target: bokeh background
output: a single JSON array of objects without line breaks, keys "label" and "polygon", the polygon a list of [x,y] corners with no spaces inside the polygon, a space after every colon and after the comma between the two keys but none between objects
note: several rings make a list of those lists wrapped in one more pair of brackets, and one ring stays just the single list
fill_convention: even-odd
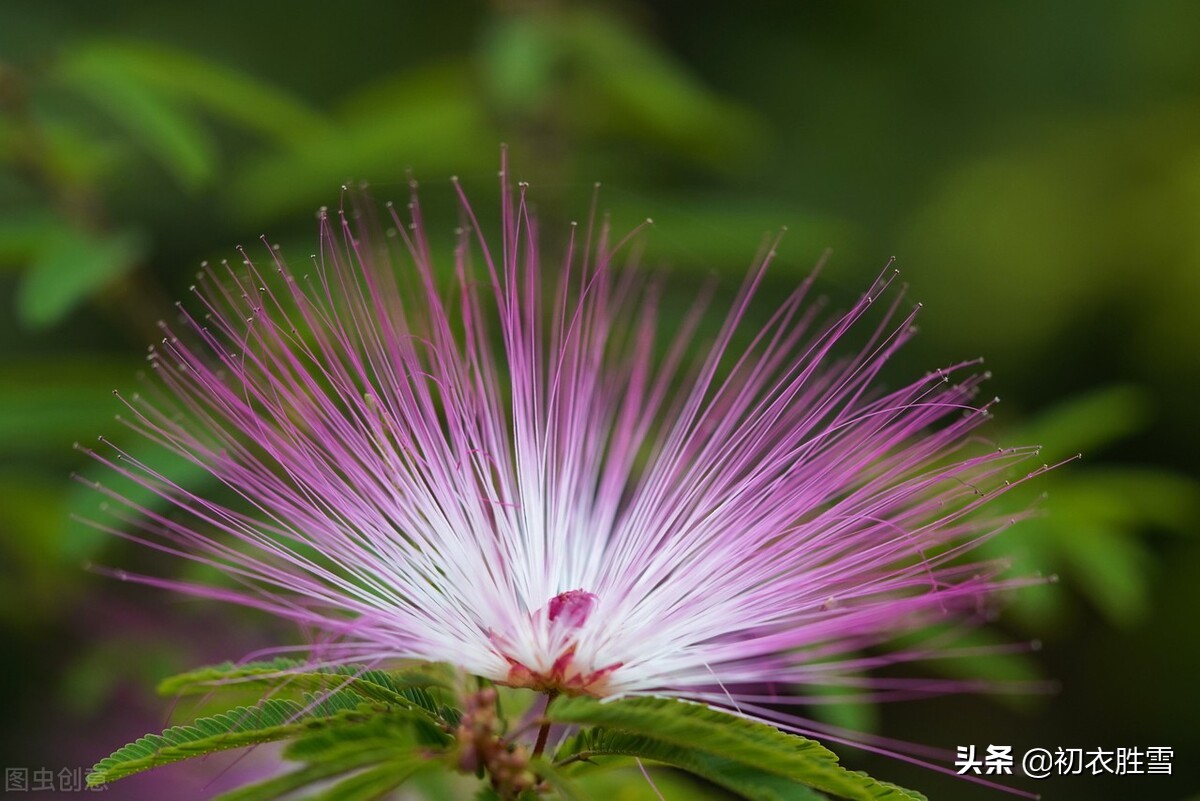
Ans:
[{"label": "bokeh background", "polygon": [[[766,297],[786,292],[831,247],[821,289],[844,305],[895,255],[912,297],[924,302],[921,337],[897,360],[896,377],[985,353],[1003,402],[988,434],[1003,444],[1042,443],[1047,461],[1084,453],[1010,502],[1014,510],[1047,495],[1043,513],[994,544],[1023,573],[1059,574],[1060,583],[1023,593],[981,641],[1041,640],[1040,653],[958,660],[941,668],[1003,680],[1049,678],[1061,686],[1053,695],[946,699],[877,709],[837,703],[819,711],[834,721],[936,746],[1172,746],[1175,775],[1013,780],[1052,799],[1199,798],[1200,569],[1197,396],[1200,375],[1200,5],[1181,0],[766,4],[512,2],[112,3],[0,2],[0,622],[3,767],[80,768],[170,718],[170,702],[152,695],[159,677],[296,636],[255,616],[121,584],[85,569],[92,563],[171,573],[180,570],[71,520],[92,513],[98,498],[69,475],[95,473],[71,444],[118,432],[112,388],[133,386],[156,321],[185,293],[200,260],[229,257],[267,232],[297,259],[313,249],[315,208],[338,202],[340,184],[367,179],[377,197],[403,199],[409,169],[421,180],[434,235],[449,245],[455,220],[447,178],[457,173],[482,209],[495,206],[498,142],[509,142],[515,173],[532,182],[546,230],[586,214],[594,180],[603,181],[600,204],[621,227],[652,216],[646,259],[689,283],[714,274],[731,293],[766,233],[789,227]],[[216,761],[112,786],[109,798],[198,799],[270,765],[270,753],[256,752],[209,785]],[[839,749],[848,763],[944,800],[1005,797],[879,757]],[[635,782],[610,791],[611,798],[652,798]],[[696,787],[670,797],[703,797]]]}]

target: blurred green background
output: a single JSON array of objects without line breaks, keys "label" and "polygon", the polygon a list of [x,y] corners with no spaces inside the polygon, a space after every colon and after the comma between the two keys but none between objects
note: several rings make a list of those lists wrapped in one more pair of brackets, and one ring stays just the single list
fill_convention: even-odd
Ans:
[{"label": "blurred green background", "polygon": [[[92,469],[70,446],[118,430],[112,388],[131,386],[158,319],[185,293],[198,264],[269,234],[297,259],[313,249],[315,208],[337,202],[341,183],[368,179],[379,199],[404,198],[407,169],[421,180],[435,238],[451,241],[450,175],[459,174],[480,209],[494,208],[498,142],[509,142],[516,176],[531,181],[545,231],[586,213],[594,180],[602,180],[601,206],[622,226],[652,216],[646,260],[684,277],[717,274],[732,291],[766,232],[790,229],[764,296],[780,295],[804,276],[827,246],[834,250],[821,287],[843,305],[895,254],[913,298],[923,301],[922,334],[890,374],[899,377],[984,353],[1003,403],[987,435],[1004,444],[1043,443],[1048,462],[1082,451],[1085,458],[1050,474],[1009,506],[1020,509],[1045,491],[1044,513],[993,544],[1024,573],[1060,574],[1061,583],[1021,594],[988,638],[1043,641],[1036,655],[955,661],[952,669],[1001,679],[1051,677],[1062,689],[1046,697],[948,699],[875,709],[837,704],[821,712],[835,721],[926,744],[1101,747],[1166,745],[1175,748],[1174,775],[1014,781],[1053,799],[1197,798],[1200,652],[1196,394],[1200,379],[1200,5],[1185,1],[781,4],[507,2],[264,4],[221,2],[0,3],[0,635],[4,644],[2,764],[6,767],[84,766],[167,719],[169,703],[151,695],[157,678],[296,636],[260,618],[117,583],[85,570],[88,562],[168,573],[179,568],[71,521],[98,502],[68,474]],[[258,751],[209,784],[216,761],[116,784],[110,798],[202,798],[271,762]],[[920,769],[838,748],[852,765],[947,800],[1004,797]],[[653,797],[635,781],[607,794],[615,799]],[[673,789],[668,798],[698,797],[699,790]]]}]

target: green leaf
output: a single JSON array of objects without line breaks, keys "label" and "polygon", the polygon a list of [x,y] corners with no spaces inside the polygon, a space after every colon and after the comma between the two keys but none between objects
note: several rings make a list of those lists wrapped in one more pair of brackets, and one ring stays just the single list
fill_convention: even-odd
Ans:
[{"label": "green leaf", "polygon": [[39,329],[56,323],[83,301],[134,266],[144,250],[143,238],[136,231],[124,231],[113,234],[94,234],[64,227],[40,248],[26,274],[18,295],[18,314],[25,325]]},{"label": "green leaf", "polygon": [[[663,799],[695,801],[728,801],[731,793],[696,774],[665,764],[644,760],[640,768],[633,757],[614,756],[598,758],[585,767],[564,766],[558,769],[570,777],[588,798],[606,801],[659,801]],[[643,770],[651,777],[650,783],[646,780]]]},{"label": "green leaf", "polygon": [[[417,743],[426,745],[411,724],[420,718],[411,714],[397,715],[378,715],[365,720],[352,727],[339,727],[319,729],[302,735],[289,742],[284,751],[284,757],[289,760],[312,763],[359,754],[379,753],[382,759],[396,752],[397,743]],[[443,746],[451,741],[449,734],[444,734],[436,745]]]},{"label": "green leaf", "polygon": [[565,772],[543,757],[531,759],[530,765],[534,772],[552,788],[557,792],[559,797],[565,801],[588,801],[589,797]]},{"label": "green leaf", "polygon": [[812,706],[811,711],[816,719],[845,729],[863,733],[874,733],[879,730],[880,718],[878,703],[862,700],[853,692],[834,687],[816,687],[811,690],[814,694],[824,696],[826,700]]},{"label": "green leaf", "polygon": [[230,207],[241,218],[262,219],[286,210],[297,210],[328,199],[329,189],[350,179],[369,179],[376,184],[407,180],[406,171],[411,167],[416,174],[428,180],[495,170],[497,136],[489,128],[475,90],[475,78],[468,63],[411,70],[359,92],[348,100],[330,132],[309,136],[286,153],[268,155],[239,171],[228,188]]},{"label": "green leaf", "polygon": [[1101,525],[1085,525],[1083,521],[1076,521],[1078,525],[1059,530],[1059,546],[1073,585],[1086,595],[1116,625],[1129,626],[1144,618],[1150,608],[1150,581],[1149,568],[1153,563],[1153,558],[1145,546],[1136,538],[1125,532]]},{"label": "green leaf", "polygon": [[66,513],[62,503],[62,480],[53,471],[34,471],[27,462],[16,460],[0,469],[0,496],[5,500],[0,506],[0,532],[11,533],[11,537],[0,534],[0,559],[5,578],[0,583],[0,625],[7,626],[9,631],[36,630],[78,602],[79,591],[83,589],[78,573],[78,564],[65,564],[60,558],[60,535]]},{"label": "green leaf", "polygon": [[192,695],[208,693],[221,686],[250,684],[298,691],[352,693],[365,701],[383,703],[421,713],[434,722],[450,726],[457,725],[459,712],[438,701],[428,689],[447,687],[446,679],[438,674],[436,665],[404,671],[383,671],[356,665],[343,665],[313,668],[299,660],[280,658],[274,660],[236,664],[230,662],[201,668],[164,679],[157,688],[161,695]]},{"label": "green leaf", "polygon": [[250,130],[254,130],[283,142],[294,142],[324,130],[328,126],[319,114],[294,97],[243,72],[184,51],[140,41],[99,41],[79,48],[71,57],[73,68],[93,71],[99,69],[181,101],[186,101]]},{"label": "green leaf", "polygon": [[553,86],[561,72],[558,61],[563,54],[562,43],[552,18],[540,13],[506,15],[497,19],[488,31],[483,56],[486,66],[484,77],[500,110],[538,111],[551,99]]},{"label": "green leaf", "polygon": [[58,186],[99,187],[123,177],[122,171],[128,163],[133,143],[125,138],[98,136],[95,116],[90,108],[74,111],[59,110],[57,114],[48,112],[39,126],[45,149],[42,155],[47,173]]},{"label": "green leaf", "polygon": [[356,770],[382,768],[397,781],[392,787],[405,780],[415,772],[438,765],[437,752],[431,752],[428,745],[413,737],[413,731],[406,720],[388,716],[377,716],[351,727],[330,727],[299,737],[291,742],[284,752],[284,758],[308,763],[298,769],[227,793],[219,797],[219,801],[265,801],[287,795],[313,784]]},{"label": "green leaf", "polygon": [[1079,452],[1087,453],[1125,438],[1144,428],[1150,413],[1150,402],[1145,390],[1129,385],[1114,385],[1069,399],[1039,414],[1033,421],[1011,435],[1012,440],[1041,445],[1046,461],[1056,461]]},{"label": "green leaf", "polygon": [[60,237],[68,227],[68,223],[54,213],[43,210],[36,210],[17,213],[5,213],[0,219],[0,267],[23,266],[35,257],[36,253],[48,242]]},{"label": "green leaf", "polygon": [[1105,466],[1089,469],[1079,481],[1090,492],[1110,499],[1118,497],[1121,501],[1117,521],[1129,525],[1156,526],[1176,534],[1189,535],[1195,533],[1191,522],[1200,516],[1200,484],[1188,475],[1150,467],[1126,467]]},{"label": "green leaf", "polygon": [[393,759],[363,771],[334,785],[325,791],[312,796],[312,801],[373,801],[381,798],[405,782],[418,771],[432,767],[439,763],[413,755],[407,755],[403,759]]},{"label": "green leaf", "polygon": [[79,58],[69,58],[60,65],[60,80],[103,111],[152,157],[160,163],[184,189],[195,190],[208,182],[215,175],[216,153],[208,133],[174,97],[146,86],[103,60]]},{"label": "green leaf", "polygon": [[320,781],[332,778],[361,767],[378,759],[378,755],[371,752],[364,753],[336,760],[327,760],[298,769],[264,781],[242,787],[222,794],[216,797],[215,801],[270,801],[302,789]]},{"label": "green leaf", "polygon": [[120,407],[111,394],[112,388],[119,387],[132,372],[133,363],[113,360],[97,354],[81,354],[75,359],[42,359],[25,363],[8,363],[0,376],[0,455],[24,454],[46,449],[59,449],[64,453],[68,452],[73,440],[94,442],[97,435],[112,425],[113,417]]},{"label": "green leaf", "polygon": [[96,764],[88,776],[88,786],[96,786],[156,767],[214,752],[286,739],[324,728],[357,725],[376,715],[393,714],[410,714],[377,706],[363,705],[359,697],[352,694],[332,693],[300,702],[287,700],[269,699],[254,707],[240,707],[225,713],[199,719],[188,725],[171,727],[159,734],[149,734],[125,746]]},{"label": "green leaf", "polygon": [[919,794],[878,781],[862,773],[849,771],[840,766],[836,756],[817,742],[697,704],[662,698],[634,698],[604,703],[592,698],[558,698],[545,714],[553,722],[602,727],[600,732],[585,733],[557,755],[558,760],[586,756],[588,745],[614,749],[609,752],[664,761],[726,785],[750,798],[772,799],[781,786],[793,793],[787,798],[801,798],[797,784],[856,801],[911,801],[924,798]]},{"label": "green leaf", "polygon": [[[78,472],[80,480],[74,483],[65,494],[66,507],[77,521],[65,528],[61,544],[61,556],[77,564],[94,558],[97,552],[115,541],[110,534],[82,521],[96,519],[97,509],[104,518],[104,508],[117,503],[95,489],[95,482],[100,482],[104,488],[124,500],[131,510],[135,507],[151,511],[160,511],[170,506],[169,502],[158,492],[100,462],[92,461]],[[206,466],[165,449],[160,443],[138,438],[123,448],[131,460],[147,464],[175,485],[202,492],[205,484],[215,481]]]},{"label": "green leaf", "polygon": [[764,151],[765,128],[750,111],[716,96],[663,48],[628,25],[616,15],[594,8],[577,8],[565,18],[564,43],[588,92],[574,92],[587,101],[574,109],[580,118],[590,113],[590,123],[599,127],[612,127],[624,135],[658,139],[716,167],[730,169],[734,164]]},{"label": "green leaf", "polygon": [[695,270],[707,274],[715,270],[727,270],[740,277],[748,267],[750,259],[766,238],[776,236],[785,226],[784,245],[775,263],[777,269],[804,276],[826,248],[831,246],[842,258],[853,259],[857,234],[847,221],[817,214],[811,210],[781,202],[768,202],[749,196],[708,196],[694,193],[689,196],[647,195],[626,189],[605,186],[601,191],[601,202],[605,211],[611,214],[615,230],[630,230],[648,217],[654,220],[653,229],[645,237],[648,259],[669,264],[673,270]]},{"label": "green leaf", "polygon": [[713,754],[685,746],[674,745],[655,739],[608,729],[595,729],[579,735],[569,748],[588,755],[589,760],[604,756],[624,756],[656,761],[677,767],[754,801],[821,801],[825,796],[791,778],[769,772]]}]

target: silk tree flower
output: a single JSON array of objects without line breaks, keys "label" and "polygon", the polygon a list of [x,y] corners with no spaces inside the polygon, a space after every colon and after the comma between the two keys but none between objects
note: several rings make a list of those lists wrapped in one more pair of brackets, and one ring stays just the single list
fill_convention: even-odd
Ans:
[{"label": "silk tree flower", "polygon": [[545,253],[523,185],[513,190],[504,172],[499,234],[488,237],[456,181],[462,212],[451,265],[436,265],[415,189],[407,210],[377,215],[357,198],[340,212],[319,214],[320,251],[298,270],[276,248],[202,271],[190,301],[149,353],[153,391],[123,398],[129,427],[211,474],[216,488],[201,495],[111,444],[96,456],[169,502],[166,512],[125,502],[114,533],[216,570],[227,582],[131,577],[149,584],[259,609],[314,633],[313,656],[324,664],[437,660],[502,684],[556,694],[611,696],[654,695],[696,700],[805,732],[816,726],[778,711],[781,704],[816,702],[830,686],[874,699],[909,698],[963,687],[950,682],[863,676],[872,667],[929,656],[934,644],[878,649],[905,632],[969,627],[986,615],[998,593],[1015,584],[998,565],[971,561],[970,551],[1010,523],[979,513],[1033,449],[996,449],[975,434],[993,401],[975,401],[984,374],[968,361],[889,389],[879,373],[916,330],[890,266],[846,312],[831,313],[810,298],[811,276],[753,326],[750,310],[775,251],[765,247],[709,342],[698,344],[710,298],[703,292],[682,320],[667,325],[659,316],[662,281],[644,275],[604,224],[572,225],[561,252]]}]

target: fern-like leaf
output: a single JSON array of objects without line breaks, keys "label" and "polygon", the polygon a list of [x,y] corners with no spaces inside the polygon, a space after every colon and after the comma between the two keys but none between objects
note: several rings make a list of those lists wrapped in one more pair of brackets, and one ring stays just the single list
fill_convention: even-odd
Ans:
[{"label": "fern-like leaf", "polygon": [[378,717],[402,718],[409,722],[416,720],[427,722],[426,715],[407,709],[375,704],[364,704],[357,694],[342,691],[308,696],[302,701],[268,699],[253,707],[239,707],[231,711],[199,719],[190,724],[168,728],[160,734],[147,735],[123,747],[96,764],[88,776],[88,786],[97,786],[159,766],[219,751],[288,739],[324,730],[347,730]]},{"label": "fern-like leaf", "polygon": [[296,691],[317,692],[344,691],[356,694],[364,701],[382,703],[423,712],[435,722],[451,727],[457,725],[461,713],[438,699],[449,687],[449,682],[438,664],[395,672],[350,665],[313,667],[299,660],[279,658],[274,660],[237,664],[230,662],[204,667],[164,679],[157,688],[161,695],[184,696],[208,693],[227,687],[262,686],[281,692]]},{"label": "fern-like leaf", "polygon": [[820,798],[806,788],[855,801],[926,801],[922,795],[843,768],[834,754],[815,741],[782,732],[774,727],[742,718],[698,704],[663,698],[633,698],[604,703],[588,698],[558,698],[547,711],[546,717],[555,722],[597,727],[578,736],[557,753],[560,762],[578,761],[604,755],[622,755],[651,759],[680,767],[758,801]]}]

